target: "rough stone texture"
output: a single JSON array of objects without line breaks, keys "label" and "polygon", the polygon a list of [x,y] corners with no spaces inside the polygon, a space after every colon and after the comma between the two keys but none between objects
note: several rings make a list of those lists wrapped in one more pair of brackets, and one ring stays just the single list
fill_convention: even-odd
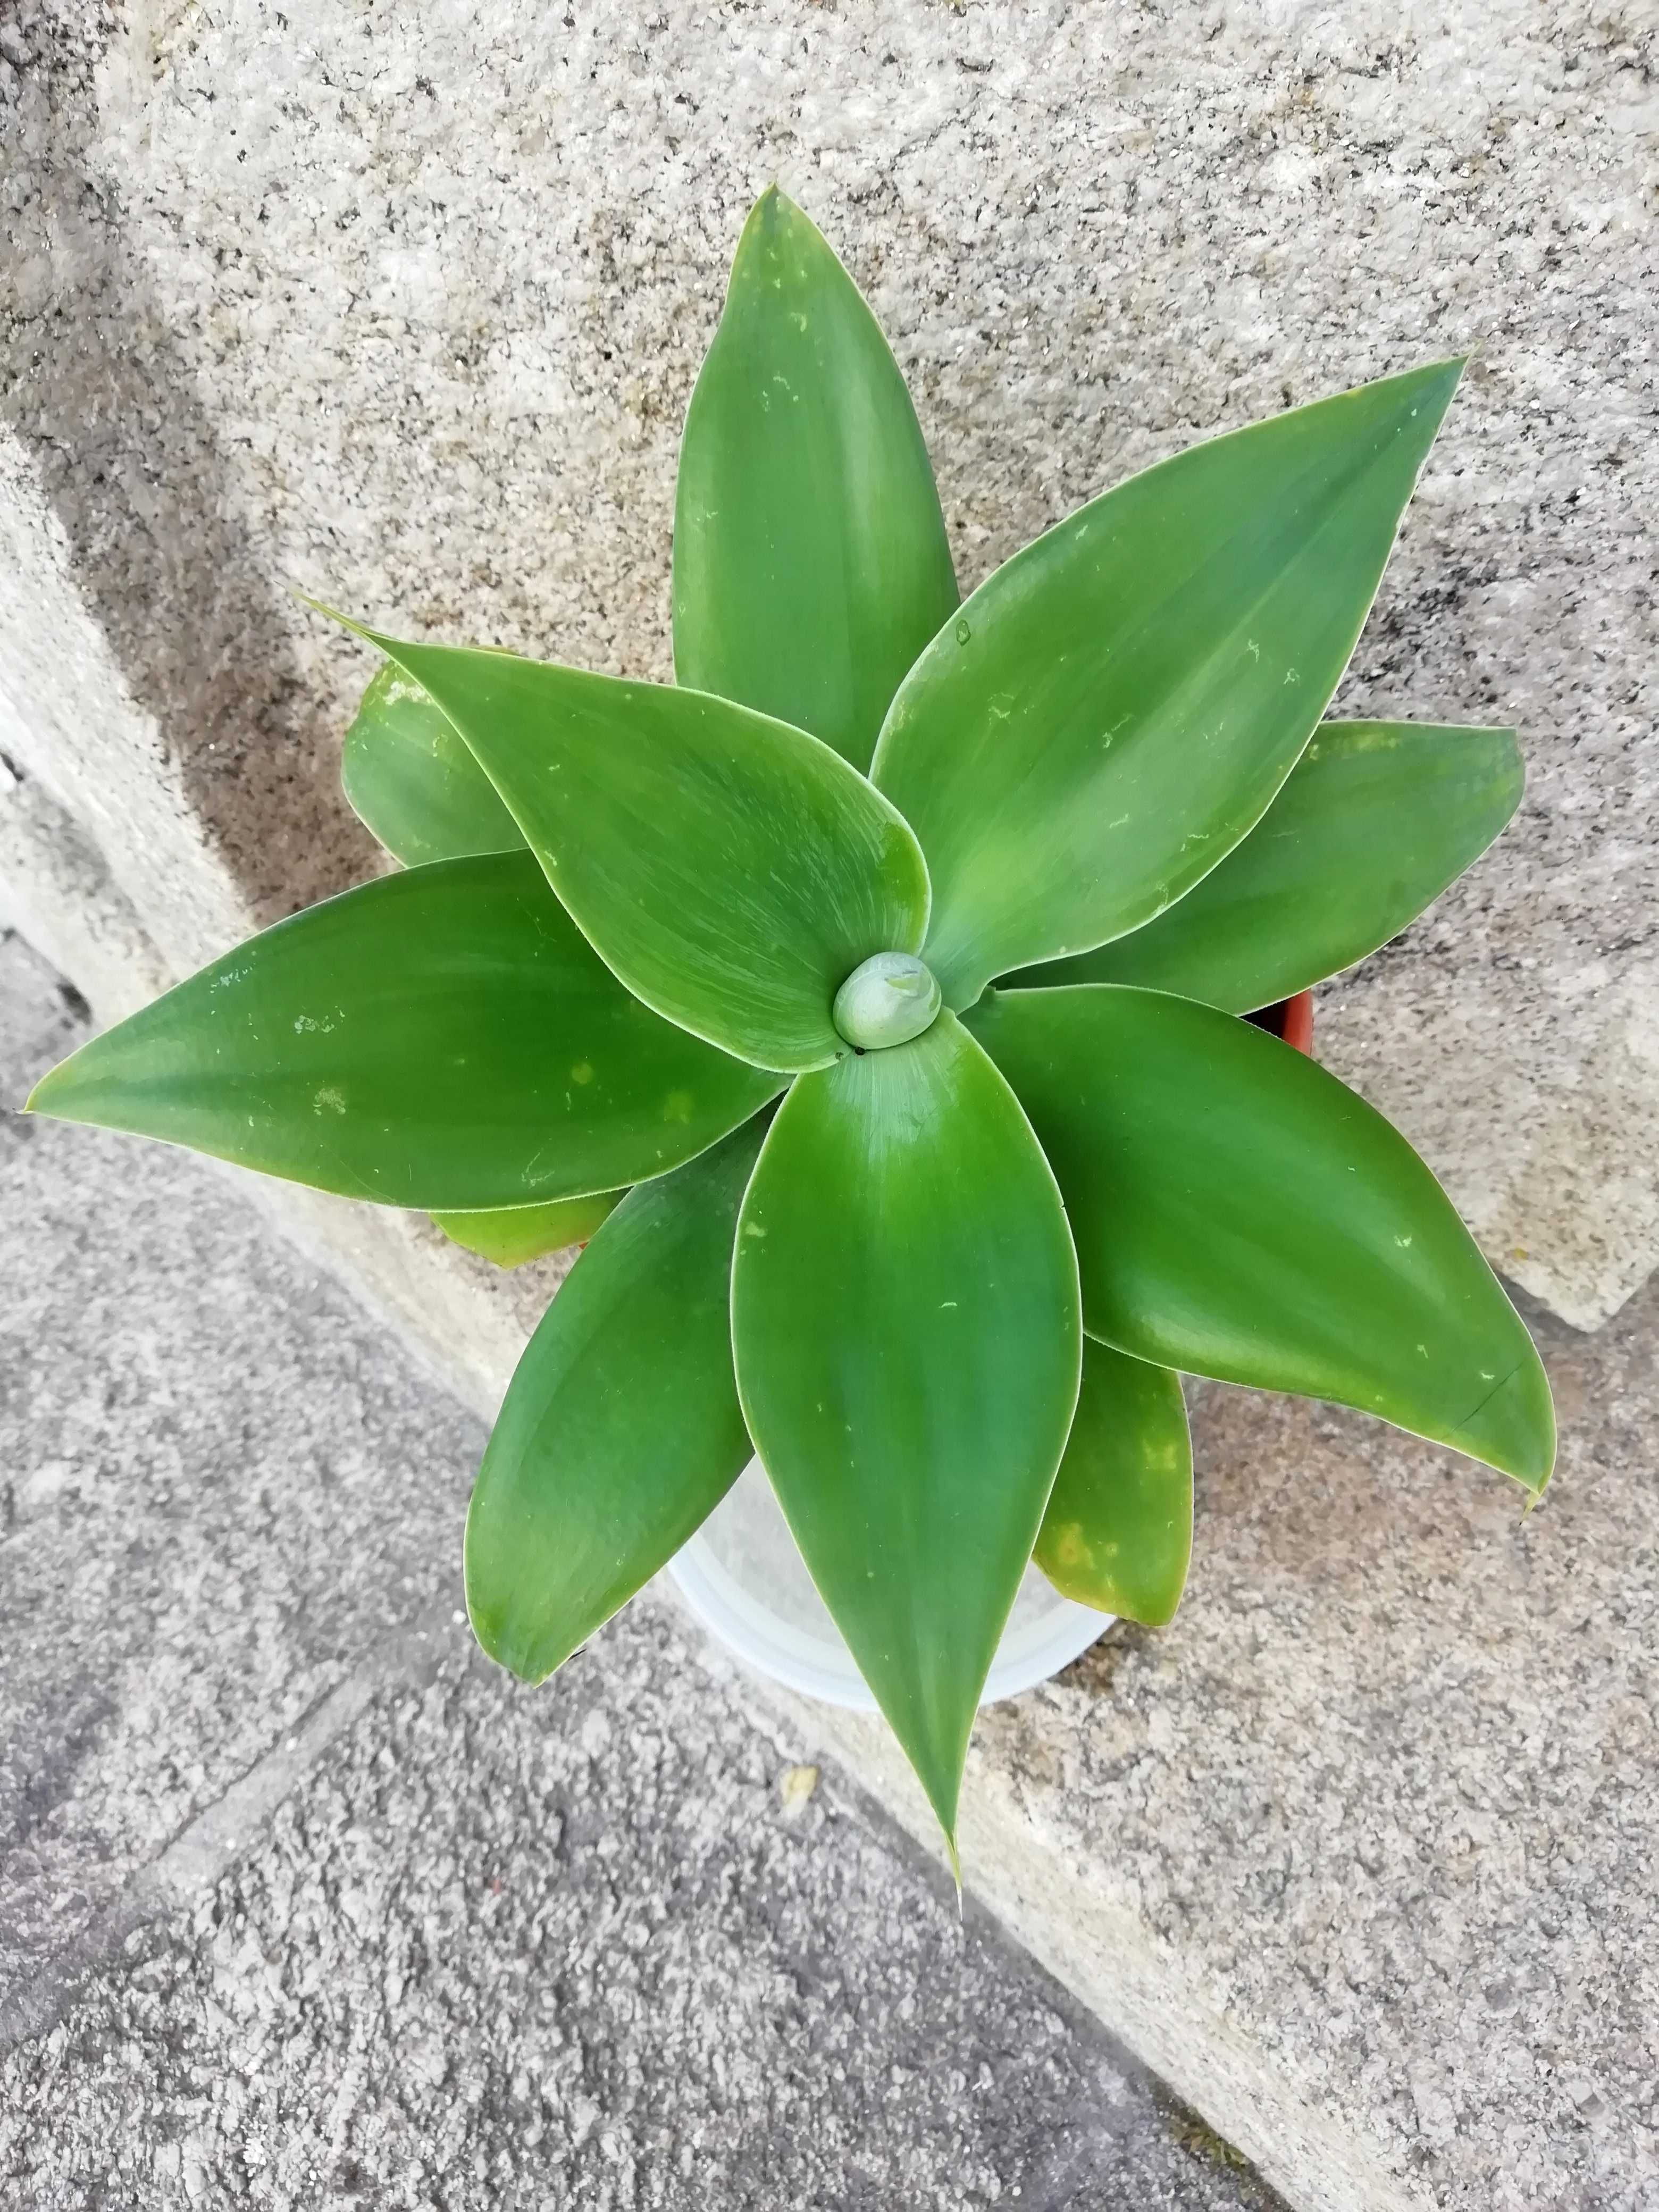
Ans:
[{"label": "rough stone texture", "polygon": [[[142,995],[145,944],[176,973],[259,920],[374,865],[331,792],[336,735],[364,664],[287,599],[289,580],[401,623],[664,675],[672,448],[744,201],[775,174],[821,218],[870,292],[917,390],[965,582],[1125,468],[1276,406],[1445,350],[1479,351],[1341,697],[1349,709],[1517,721],[1533,774],[1516,829],[1423,925],[1323,996],[1321,1049],[1418,1141],[1504,1267],[1575,1323],[1596,1324],[1638,1288],[1659,1251],[1651,528],[1641,477],[1655,418],[1654,28],[1647,11],[1501,0],[1390,14],[1288,4],[1124,9],[769,0],[739,10],[314,6],[40,11],[23,0],[0,37],[9,235],[0,647],[0,747],[22,772],[0,815],[15,902],[46,943],[67,945],[53,823],[68,817],[108,875],[100,945],[59,955],[108,1012]],[[1650,1908],[1653,1411],[1650,1293],[1594,1344],[1547,1332],[1566,1444],[1559,1489],[1522,1531],[1502,1486],[1346,1417],[1206,1392],[1200,1566],[1183,1620],[986,1724],[969,1790],[969,1875],[1045,1959],[1305,2205],[1636,2207],[1655,2198]],[[499,1286],[402,1218],[300,1199],[285,1216],[419,1334],[483,1409],[504,1378],[538,1286]],[[876,1731],[815,1723],[895,1806],[905,1785]]]},{"label": "rough stone texture", "polygon": [[[1200,2124],[1159,2093],[977,1911],[962,1925],[947,1882],[834,1772],[815,1787],[705,1679],[665,1607],[636,1607],[539,1695],[521,1691],[473,1652],[453,1611],[460,1510],[479,1428],[195,1161],[0,1123],[0,2199],[17,2212],[173,2212],[178,2205],[518,2207],[982,2207],[1270,2212],[1273,2199]],[[75,1017],[45,969],[0,941],[0,1081],[69,1041]]]},{"label": "rough stone texture", "polygon": [[[457,1606],[456,1533],[483,1437],[475,1420],[433,1389],[416,1393],[335,1285],[278,1243],[218,1175],[178,1153],[5,1114],[0,1121],[0,1500],[6,1632],[0,1676],[0,1980],[16,1984],[85,1935],[140,1867],[239,1776],[281,1743],[390,1633],[449,1620]],[[85,1034],[85,1023],[13,939],[0,966],[0,1097],[9,1105],[31,1076]]]},{"label": "rough stone texture", "polygon": [[295,656],[295,615],[269,562],[270,544],[244,520],[234,482],[234,427],[214,422],[176,324],[187,304],[161,301],[137,261],[125,216],[125,150],[98,137],[100,115],[143,129],[134,111],[99,101],[94,71],[147,67],[149,10],[25,6],[9,12],[3,57],[8,200],[6,415],[18,434],[0,459],[3,557],[22,586],[8,629],[4,690],[26,759],[84,811],[177,965],[198,963],[204,946],[373,871],[374,846],[339,800],[331,755],[335,726]]},{"label": "rough stone texture", "polygon": [[[1656,1655],[1656,1306],[1649,1291],[1595,1339],[1540,1322],[1564,1419],[1563,1470],[1526,1523],[1500,1481],[1347,1414],[1211,1389],[1198,1405],[1200,1504],[1194,1584],[1179,1621],[1159,1637],[1120,1628],[1059,1684],[986,1717],[969,1769],[963,1842],[969,1887],[1302,2206],[1644,2209],[1658,2191],[1659,1954],[1651,1900]],[[394,1623],[397,1669],[420,1672],[419,1632],[462,1638],[446,1585],[476,1430],[380,1355],[335,1293],[263,1242],[204,1166],[85,1131],[11,1124],[0,1185],[13,1261],[3,1361],[8,1584],[5,1942],[12,1964],[44,1966],[49,2019],[58,1946],[81,1967],[150,1907],[176,1906],[282,1789],[289,1742],[350,1726],[376,1686],[364,1660]],[[732,1682],[751,1711],[772,1714],[784,1759],[826,1747],[932,1836],[881,1731]],[[29,1073],[72,1039],[70,1012],[22,969],[0,1024]],[[175,1929],[160,1984],[200,1991],[207,1968]],[[82,2019],[94,2045],[131,2002],[118,1975]],[[45,1249],[59,1269],[49,1306],[28,1255]],[[215,1480],[230,1443],[240,1480]]]},{"label": "rough stone texture", "polygon": [[[1522,1522],[1512,1486],[1350,1413],[1208,1386],[1194,1421],[1200,1484],[1193,1583],[1176,1624],[1159,1633],[1119,1627],[1056,1683],[982,1717],[969,1765],[961,1846],[967,1879],[1030,1948],[1189,2095],[1202,2078],[1205,2112],[1301,2203],[1308,2182],[1282,2159],[1295,2110],[1339,2116],[1351,2133],[1347,2202],[1472,2212],[1649,2212],[1659,2201],[1659,1948],[1651,1863],[1659,1757],[1659,1286],[1592,1339],[1534,1316],[1564,1419],[1561,1468],[1540,1508]],[[925,1838],[931,1821],[882,1730],[776,1698],[803,1736],[869,1776]]]},{"label": "rough stone texture", "polygon": [[79,976],[83,993],[106,1013],[155,996],[172,981],[167,964],[146,933],[131,902],[114,884],[102,854],[74,813],[0,750],[0,927],[19,931],[64,974]]},{"label": "rough stone texture", "polygon": [[1121,471],[1209,432],[1439,351],[1478,353],[1342,698],[1347,708],[1520,723],[1533,776],[1519,827],[1433,918],[1334,995],[1328,1052],[1411,1133],[1517,1279],[1582,1326],[1604,1319],[1659,1257],[1655,958],[1652,541],[1638,480],[1655,416],[1655,30],[1648,11],[1501,0],[1389,15],[1267,1],[1177,9],[780,0],[732,10],[482,6],[136,8],[126,16],[22,2],[3,48],[11,343],[0,380],[17,449],[8,469],[26,623],[7,626],[0,675],[25,759],[72,804],[168,960],[188,965],[243,927],[373,865],[331,788],[337,732],[362,660],[287,598],[297,582],[416,629],[485,636],[605,667],[666,674],[666,583],[674,443],[744,202],[776,174],[824,221],[886,322],[919,395],[965,581]]},{"label": "rough stone texture", "polygon": [[1068,2207],[1068,2212],[1266,2212],[1274,2200],[1197,2126],[1113,2059],[1066,1999],[890,1849],[831,1779],[793,1817],[780,1801],[780,1756],[706,1689],[659,1615],[640,1616],[575,1667],[550,1710],[472,1662],[425,1688],[382,1695],[276,1814],[270,1835],[189,1912],[137,1931],[58,2027],[0,2062],[0,2174],[20,2212],[82,2206],[94,2185],[129,2208],[332,2203],[470,2207],[869,2208]]}]

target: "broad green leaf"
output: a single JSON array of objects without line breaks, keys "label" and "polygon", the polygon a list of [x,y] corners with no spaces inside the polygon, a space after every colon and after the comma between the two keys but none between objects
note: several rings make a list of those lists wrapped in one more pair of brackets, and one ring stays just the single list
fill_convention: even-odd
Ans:
[{"label": "broad green leaf", "polygon": [[80,1050],[43,1079],[28,1102],[31,1110],[152,1136],[343,1195],[430,1212],[498,1207],[610,1190],[677,1166],[757,1111],[780,1084],[661,1020],[622,988],[571,923],[528,852],[446,861],[389,876],[307,909],[254,938]]},{"label": "broad green leaf", "polygon": [[933,880],[933,910],[926,954],[951,1006],[968,1006],[993,975],[1099,945],[1146,923],[1210,871],[1261,816],[1320,720],[1363,625],[1407,497],[1460,374],[1454,362],[1389,379],[1199,446],[1131,479],[1081,509],[994,573],[938,635],[898,690],[878,743],[872,775],[916,830]]},{"label": "broad green leaf", "polygon": [[1318,1065],[1249,1024],[1179,998],[1116,986],[990,993],[969,1023],[1017,1091],[1060,1181],[1079,1255],[1086,1328],[1133,1357],[1227,1381],[1344,1402],[1483,1461],[1540,1492],[1553,1465],[1555,1432],[1547,1382],[1527,1331],[1429,1170],[1383,1118]]},{"label": "broad green leaf", "polygon": [[342,759],[342,786],[349,803],[378,841],[404,866],[524,847],[524,836],[454,726],[423,690],[393,665],[386,664],[370,683],[345,737]]},{"label": "broad green leaf", "polygon": [[738,246],[722,319],[693,393],[679,458],[673,562],[674,651],[678,681],[739,702],[813,732],[863,771],[898,683],[958,600],[940,507],[924,443],[903,380],[872,314],[824,239],[800,210],[773,187],[755,205]]},{"label": "broad green leaf", "polygon": [[1189,1432],[1179,1378],[1166,1368],[1133,1359],[1092,1339],[1085,1341],[1078,1407],[1034,1552],[1035,1562],[1063,1595],[1080,1603],[1152,1626],[1164,1625],[1176,1614],[1190,1560],[1193,1513],[1193,1471]]},{"label": "broad green leaf", "polygon": [[1008,988],[1102,981],[1155,988],[1240,1013],[1282,1000],[1361,959],[1402,930],[1486,849],[1516,811],[1524,780],[1515,732],[1507,730],[1328,721],[1320,728],[1261,822],[1205,878],[1146,927],[1077,958],[1044,964],[1007,979]]},{"label": "broad green leaf", "polygon": [[513,1268],[591,1238],[625,1193],[616,1190],[526,1206],[441,1213],[433,1218],[450,1240],[505,1268]]},{"label": "broad green leaf", "polygon": [[724,1495],[750,1455],[732,1371],[729,1308],[733,1227],[763,1131],[757,1121],[683,1168],[631,1191],[595,1236],[550,1305],[517,1368],[484,1455],[467,1518],[465,1581],[473,1629],[484,1650],[518,1676],[535,1683],[551,1673],[672,1557]]},{"label": "broad green leaf", "polygon": [[627,988],[672,1022],[757,1066],[791,1072],[825,1066],[848,1051],[830,1018],[833,998],[850,971],[878,951],[917,951],[927,927],[927,874],[915,838],[894,808],[830,748],[802,732],[706,693],[603,677],[495,653],[400,642],[364,631],[442,705],[496,787],[576,923]]},{"label": "broad green leaf", "polygon": [[963,1765],[981,1690],[1036,1537],[1075,1403],[1080,1351],[1075,1260],[1054,1182],[1007,1085],[948,1012],[921,1036],[798,1080],[774,1121],[742,1212],[733,1272],[733,1335],[738,1382],[750,1430],[812,1577],[951,1837]]}]

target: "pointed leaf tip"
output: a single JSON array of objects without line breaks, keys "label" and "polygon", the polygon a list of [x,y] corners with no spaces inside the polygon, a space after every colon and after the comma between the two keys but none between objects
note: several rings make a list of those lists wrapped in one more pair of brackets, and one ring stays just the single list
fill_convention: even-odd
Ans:
[{"label": "pointed leaf tip", "polygon": [[482,1649],[523,1680],[548,1677],[668,1560],[718,1503],[751,1455],[732,1374],[729,1309],[733,1228],[763,1132],[758,1122],[741,1129],[688,1165],[633,1190],[599,1230],[548,1310],[516,1369],[484,1455],[468,1513],[464,1562],[469,1615]]},{"label": "pointed leaf tip", "polygon": [[822,230],[802,205],[775,181],[766,187],[753,204],[744,223],[733,259],[732,276],[737,278],[746,251],[752,252],[758,246],[776,246],[793,238],[798,251],[822,255],[840,269],[840,261]]},{"label": "pointed leaf tip", "polygon": [[35,1085],[34,1109],[168,1141],[346,1196],[435,1212],[513,1207],[616,1188],[675,1167],[753,1114],[782,1084],[663,1021],[622,987],[568,918],[528,852],[443,861],[387,875],[278,922],[82,1048]]},{"label": "pointed leaf tip", "polygon": [[1317,1064],[1247,1024],[1182,998],[1111,984],[990,994],[967,1021],[1019,1095],[1063,1190],[1081,1267],[1085,1324],[1092,1334],[1138,1358],[1239,1384],[1336,1401],[1480,1460],[1533,1488],[1547,1478],[1555,1436],[1547,1382],[1522,1320],[1430,1170],[1386,1120]]},{"label": "pointed leaf tip", "polygon": [[1530,1504],[1536,1504],[1549,1484],[1553,1471],[1557,1439],[1553,1397],[1545,1370],[1534,1347],[1529,1344],[1510,1373],[1486,1395],[1447,1440],[1455,1449],[1511,1476],[1530,1492]]},{"label": "pointed leaf tip", "polygon": [[885,719],[871,771],[915,828],[928,862],[935,899],[926,954],[952,1008],[964,1008],[998,973],[1103,945],[1146,924],[1207,874],[1260,819],[1313,732],[1359,635],[1419,471],[1456,383],[1455,365],[1437,364],[1307,405],[1191,447],[1118,485],[1027,546],[979,586],[906,675]]},{"label": "pointed leaf tip", "polygon": [[368,641],[380,645],[380,641],[366,625],[313,594],[296,587],[292,587],[294,596],[303,605],[326,619]]},{"label": "pointed leaf tip", "polygon": [[869,307],[823,235],[803,210],[774,186],[754,205],[736,251],[721,319],[691,398],[680,453],[672,557],[675,670],[680,684],[732,699],[807,730],[866,770],[885,712],[905,672],[957,603],[954,571],[926,447],[900,370]]},{"label": "pointed leaf tip", "polygon": [[792,216],[804,216],[804,211],[775,179],[764,188],[753,204],[744,222],[743,236],[753,227],[759,228],[788,220]]},{"label": "pointed leaf tip", "polygon": [[912,1765],[952,1849],[961,1776],[978,1700],[1034,1542],[1076,1403],[1080,1346],[1075,1259],[1055,1184],[1015,1097],[955,1018],[944,1013],[922,1036],[798,1079],[777,1114],[744,1201],[733,1266],[732,1320],[738,1382],[750,1433],[813,1579]]}]

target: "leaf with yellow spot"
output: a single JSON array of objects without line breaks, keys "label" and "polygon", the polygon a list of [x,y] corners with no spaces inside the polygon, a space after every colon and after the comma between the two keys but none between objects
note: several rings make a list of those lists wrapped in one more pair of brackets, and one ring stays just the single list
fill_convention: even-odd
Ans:
[{"label": "leaf with yellow spot", "polygon": [[1152,1626],[1173,1618],[1185,1583],[1192,1549],[1193,1474],[1189,1431],[1179,1378],[1169,1370],[1126,1356],[1091,1339],[1085,1340],[1078,1408],[1034,1552],[1035,1562],[1066,1596],[1097,1609]]}]

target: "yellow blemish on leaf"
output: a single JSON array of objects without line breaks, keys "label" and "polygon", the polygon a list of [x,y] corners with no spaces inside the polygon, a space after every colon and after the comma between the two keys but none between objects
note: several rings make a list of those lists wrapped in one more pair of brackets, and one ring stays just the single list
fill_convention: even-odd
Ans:
[{"label": "yellow blemish on leaf", "polygon": [[682,1124],[688,1124],[692,1117],[694,1102],[690,1092],[684,1091],[676,1091],[669,1093],[664,1105],[664,1120]]},{"label": "yellow blemish on leaf", "polygon": [[586,1085],[592,1079],[593,1071],[592,1065],[584,1060],[572,1066],[570,1072],[572,1079],[578,1085]]},{"label": "yellow blemish on leaf", "polygon": [[1054,1533],[1052,1548],[1055,1564],[1066,1569],[1083,1569],[1093,1564],[1093,1553],[1080,1523],[1070,1523],[1063,1526]]},{"label": "yellow blemish on leaf", "polygon": [[339,1115],[346,1113],[346,1100],[343,1092],[336,1086],[325,1085],[319,1088],[314,1097],[313,1111],[319,1115],[326,1110]]}]

